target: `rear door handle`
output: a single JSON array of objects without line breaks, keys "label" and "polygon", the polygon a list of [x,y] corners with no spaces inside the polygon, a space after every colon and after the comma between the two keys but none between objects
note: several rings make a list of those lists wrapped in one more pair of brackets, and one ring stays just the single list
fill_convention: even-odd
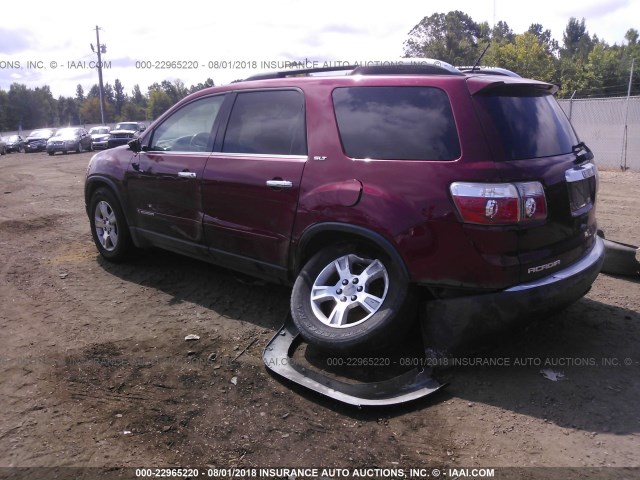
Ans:
[{"label": "rear door handle", "polygon": [[177,173],[179,177],[188,178],[194,178],[197,176],[195,172],[183,171]]},{"label": "rear door handle", "polygon": [[286,180],[266,180],[266,185],[271,188],[292,188],[294,184],[290,181]]}]

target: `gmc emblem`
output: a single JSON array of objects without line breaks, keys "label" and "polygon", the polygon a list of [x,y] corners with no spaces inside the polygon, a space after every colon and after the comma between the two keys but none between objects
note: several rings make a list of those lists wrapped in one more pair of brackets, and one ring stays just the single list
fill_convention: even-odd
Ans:
[{"label": "gmc emblem", "polygon": [[557,260],[550,263],[534,267],[528,269],[528,274],[536,273],[540,272],[544,270],[550,269],[560,265],[561,261],[562,260]]}]

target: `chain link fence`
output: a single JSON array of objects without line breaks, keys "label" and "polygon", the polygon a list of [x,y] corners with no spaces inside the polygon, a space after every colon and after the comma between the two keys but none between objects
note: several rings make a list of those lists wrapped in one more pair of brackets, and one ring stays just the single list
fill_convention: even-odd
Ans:
[{"label": "chain link fence", "polygon": [[570,119],[580,138],[593,151],[598,167],[604,169],[631,169],[640,172],[640,96],[590,99],[559,100],[560,105]]}]

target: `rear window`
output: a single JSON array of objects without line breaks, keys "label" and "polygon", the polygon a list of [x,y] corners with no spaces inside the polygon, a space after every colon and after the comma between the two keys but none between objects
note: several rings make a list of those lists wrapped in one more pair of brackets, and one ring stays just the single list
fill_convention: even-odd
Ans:
[{"label": "rear window", "polygon": [[224,152],[279,155],[307,155],[304,98],[301,92],[291,90],[242,92],[237,95],[229,121],[222,150]]},{"label": "rear window", "polygon": [[447,93],[437,88],[428,87],[347,87],[334,89],[333,100],[339,130],[344,151],[349,157],[358,158],[411,160],[453,160],[460,157],[460,148],[458,136]]},{"label": "rear window", "polygon": [[493,129],[493,133],[502,147],[502,157],[507,160],[514,160],[546,157],[570,153],[578,141],[575,133],[566,116],[552,95],[532,89],[493,92],[489,94],[480,94],[475,97],[485,128]]}]

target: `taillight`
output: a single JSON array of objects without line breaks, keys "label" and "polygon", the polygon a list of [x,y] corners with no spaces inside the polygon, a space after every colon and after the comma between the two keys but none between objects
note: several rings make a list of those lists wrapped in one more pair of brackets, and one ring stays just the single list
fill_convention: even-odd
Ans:
[{"label": "taillight", "polygon": [[542,185],[538,182],[494,183],[477,183],[455,182],[449,187],[456,206],[464,222],[469,223],[489,225],[506,225],[546,219],[547,215],[546,199]]},{"label": "taillight", "polygon": [[526,182],[524,183],[516,183],[520,196],[522,209],[521,220],[526,221],[543,220],[547,218],[546,200],[543,187],[539,182]]}]

